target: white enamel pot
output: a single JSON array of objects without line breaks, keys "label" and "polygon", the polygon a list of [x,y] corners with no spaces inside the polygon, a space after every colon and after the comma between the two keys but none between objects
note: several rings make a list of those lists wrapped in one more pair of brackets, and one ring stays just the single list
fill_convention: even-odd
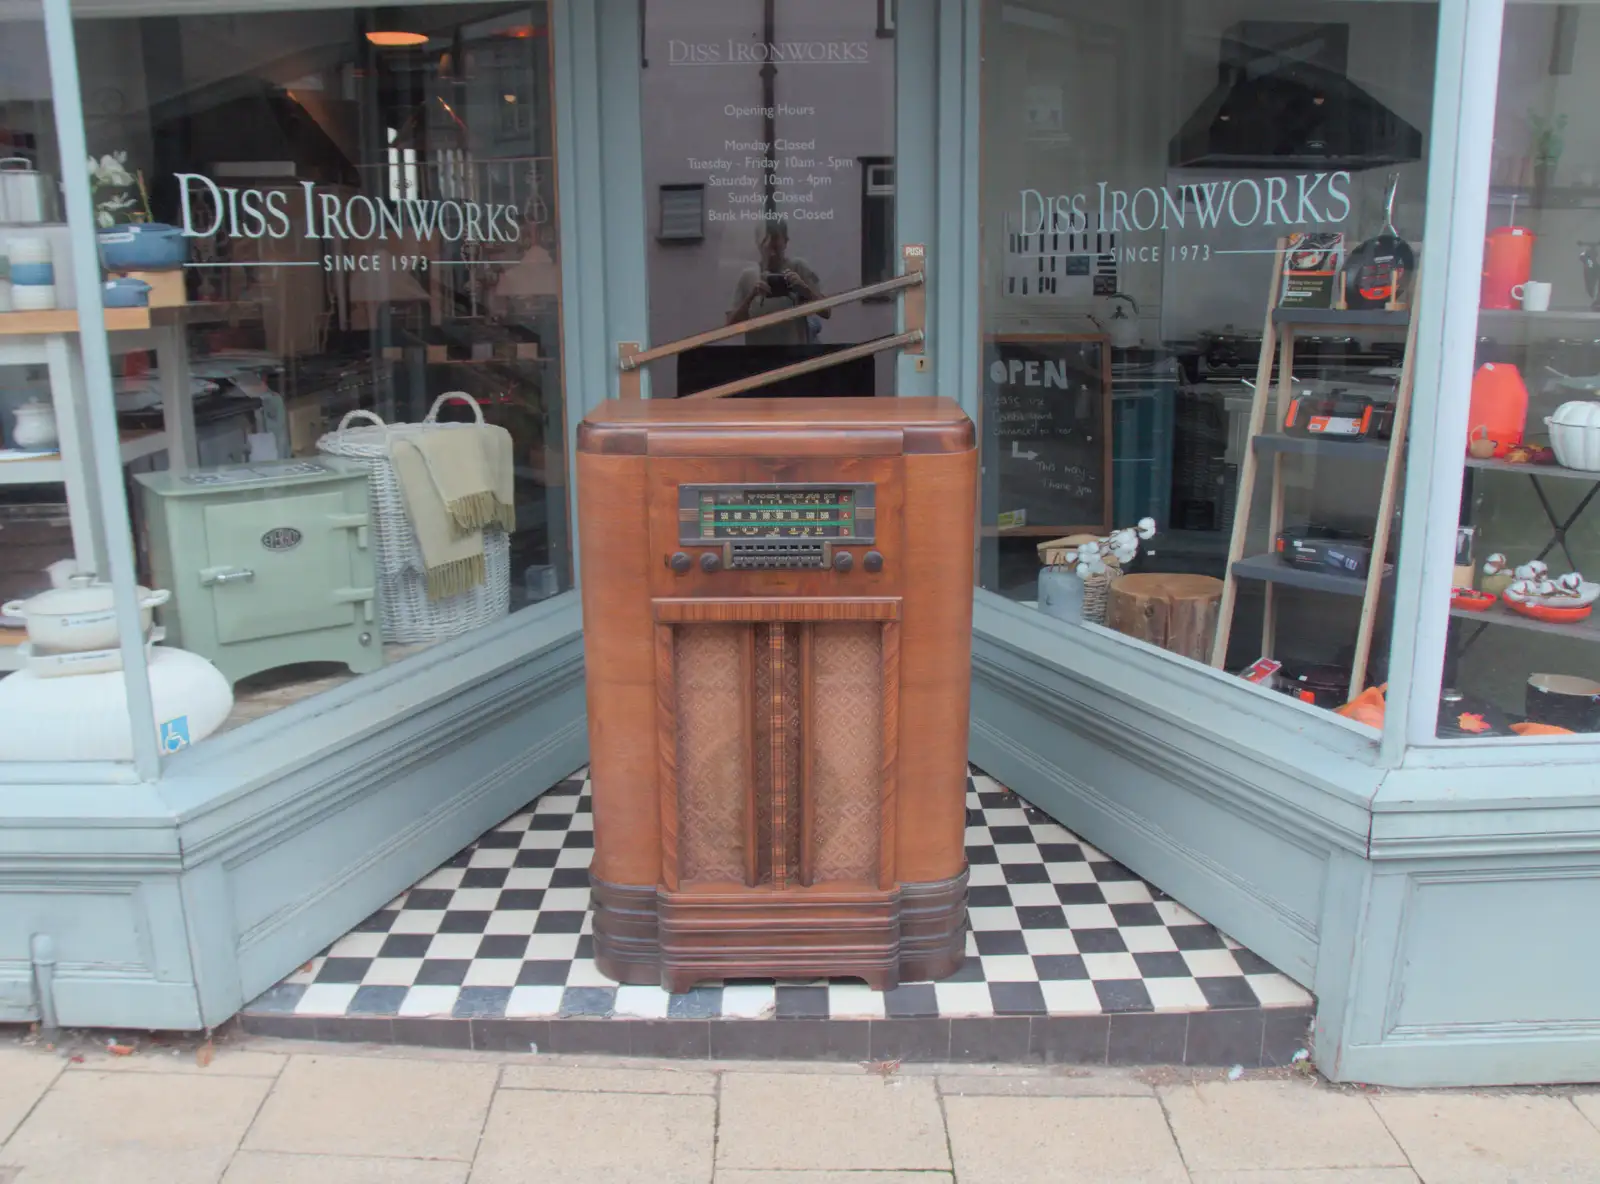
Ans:
[{"label": "white enamel pot", "polygon": [[[73,652],[114,648],[119,642],[111,585],[78,576],[65,587],[50,589],[23,601],[10,602],[0,607],[0,615],[25,620],[30,645],[46,651]],[[152,610],[168,602],[171,592],[136,588],[141,614],[141,631],[148,635],[152,624]]]}]

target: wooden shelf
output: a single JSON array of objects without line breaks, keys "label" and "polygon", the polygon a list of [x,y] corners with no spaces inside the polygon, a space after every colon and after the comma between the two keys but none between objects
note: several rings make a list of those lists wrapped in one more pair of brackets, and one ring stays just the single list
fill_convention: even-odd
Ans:
[{"label": "wooden shelf", "polygon": [[[0,486],[25,486],[63,483],[67,480],[59,452],[33,458],[0,461]],[[153,454],[166,451],[168,447],[167,434],[162,431],[121,432],[121,460],[124,465]]]},{"label": "wooden shelf", "polygon": [[[104,312],[107,330],[114,332],[144,330],[181,318],[187,323],[204,323],[224,320],[258,310],[259,305],[249,302],[210,303],[199,302],[167,308],[106,308]],[[36,336],[79,332],[79,321],[76,309],[0,312],[0,336]]]},{"label": "wooden shelf", "polygon": [[1410,310],[1367,309],[1351,310],[1304,308],[1299,309],[1276,307],[1273,311],[1273,323],[1288,327],[1385,327],[1404,328],[1409,324]]},{"label": "wooden shelf", "polygon": [[1293,436],[1285,434],[1263,434],[1252,439],[1257,452],[1325,456],[1368,462],[1383,463],[1388,455],[1391,442],[1376,440],[1343,440],[1331,438]]},{"label": "wooden shelf", "polygon": [[1600,611],[1592,613],[1590,617],[1578,622],[1568,623],[1552,623],[1542,621],[1513,612],[1500,602],[1484,610],[1476,612],[1453,606],[1450,611],[1450,617],[1485,624],[1569,637],[1588,642],[1600,642]]},{"label": "wooden shelf", "polygon": [[[1243,558],[1231,565],[1231,572],[1236,578],[1283,584],[1305,589],[1362,598],[1366,589],[1366,576],[1346,576],[1329,572],[1313,571],[1292,566],[1283,562],[1272,553]],[[1389,581],[1393,572],[1385,574],[1384,581]]]}]

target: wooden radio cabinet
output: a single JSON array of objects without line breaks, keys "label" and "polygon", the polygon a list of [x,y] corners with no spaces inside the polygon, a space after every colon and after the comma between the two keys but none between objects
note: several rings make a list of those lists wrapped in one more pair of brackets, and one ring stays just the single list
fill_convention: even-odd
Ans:
[{"label": "wooden radio cabinet", "polygon": [[863,978],[875,988],[946,976],[963,962],[966,910],[965,811],[976,469],[974,426],[949,399],[608,401],[579,426],[577,463],[595,850],[592,866],[596,962],[612,978],[684,991],[699,981],[751,976]]}]

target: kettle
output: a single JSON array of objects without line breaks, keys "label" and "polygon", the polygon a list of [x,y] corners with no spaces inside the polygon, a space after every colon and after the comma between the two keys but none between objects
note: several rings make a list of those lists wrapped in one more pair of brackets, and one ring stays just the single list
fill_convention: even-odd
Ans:
[{"label": "kettle", "polygon": [[[1127,294],[1115,293],[1108,298],[1112,301],[1112,313],[1105,324],[1094,318],[1089,318],[1108,336],[1111,347],[1115,349],[1138,349],[1142,343],[1137,315],[1139,310],[1136,302]],[[1128,314],[1130,308],[1133,315]]]},{"label": "kettle", "polygon": [[1527,227],[1508,225],[1494,229],[1486,238],[1480,301],[1480,307],[1487,309],[1512,309],[1520,306],[1515,289],[1527,282],[1531,275],[1533,251],[1537,236]]}]

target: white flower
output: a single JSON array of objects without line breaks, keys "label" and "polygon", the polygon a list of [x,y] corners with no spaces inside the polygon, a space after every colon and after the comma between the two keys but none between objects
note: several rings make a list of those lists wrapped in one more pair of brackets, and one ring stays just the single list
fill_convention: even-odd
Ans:
[{"label": "white flower", "polygon": [[97,225],[101,228],[112,228],[115,224],[115,219],[112,213],[104,209],[100,209],[96,215],[96,219]]},{"label": "white flower", "polygon": [[1139,520],[1136,529],[1138,534],[1141,539],[1150,539],[1156,532],[1156,524],[1153,518],[1149,517],[1144,517]]}]

